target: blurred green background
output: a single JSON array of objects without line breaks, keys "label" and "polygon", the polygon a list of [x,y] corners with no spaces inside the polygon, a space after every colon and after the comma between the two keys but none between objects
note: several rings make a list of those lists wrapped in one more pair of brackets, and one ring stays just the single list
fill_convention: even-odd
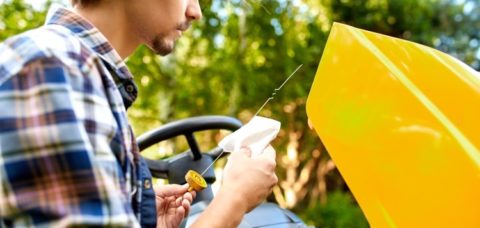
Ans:
[{"label": "blurred green background", "polygon": [[[145,47],[140,48],[126,61],[140,89],[140,95],[128,114],[137,135],[173,120],[200,115],[223,115],[234,116],[245,122],[249,120],[260,106],[294,69],[302,63],[302,68],[263,110],[260,114],[282,121],[282,130],[273,144],[277,151],[279,183],[270,199],[300,215],[308,224],[318,227],[368,227],[368,223],[322,144],[315,134],[308,128],[305,110],[305,102],[333,21],[341,22],[357,27],[409,40],[439,49],[452,55],[476,69],[480,69],[480,3],[476,0],[200,0],[204,18],[193,26],[179,41],[175,53],[166,57],[157,57]],[[54,1],[68,5],[68,1],[10,0],[0,0],[0,41],[26,30],[40,26],[43,22],[47,7]],[[160,158],[185,149],[185,143],[178,140],[159,144],[145,152],[148,157]],[[202,148],[207,149],[213,147],[221,136],[218,131],[199,134]],[[217,163],[220,167],[225,161]]]}]

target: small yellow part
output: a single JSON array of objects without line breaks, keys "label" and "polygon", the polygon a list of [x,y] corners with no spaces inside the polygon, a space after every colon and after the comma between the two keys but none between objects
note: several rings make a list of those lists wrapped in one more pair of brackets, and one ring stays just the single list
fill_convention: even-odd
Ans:
[{"label": "small yellow part", "polygon": [[479,207],[480,203],[480,74],[454,58],[434,49],[411,42],[335,23],[330,34],[307,101],[307,115],[358,202],[372,227],[480,227]]},{"label": "small yellow part", "polygon": [[194,190],[198,192],[201,191],[207,187],[207,184],[204,178],[200,174],[193,170],[189,170],[185,176],[185,179],[188,184],[189,184],[189,188],[188,191],[190,191]]}]

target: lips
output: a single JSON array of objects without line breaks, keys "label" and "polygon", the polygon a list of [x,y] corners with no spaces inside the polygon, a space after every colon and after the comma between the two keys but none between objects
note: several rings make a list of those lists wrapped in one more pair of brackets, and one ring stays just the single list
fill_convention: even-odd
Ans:
[{"label": "lips", "polygon": [[190,24],[189,22],[185,22],[181,24],[177,27],[177,30],[184,32],[184,31],[188,30],[189,26],[190,28]]},{"label": "lips", "polygon": [[182,36],[183,32],[184,32],[189,29],[190,25],[191,25],[190,22],[186,22],[179,24],[176,29],[176,33],[177,37],[175,38],[180,38]]}]

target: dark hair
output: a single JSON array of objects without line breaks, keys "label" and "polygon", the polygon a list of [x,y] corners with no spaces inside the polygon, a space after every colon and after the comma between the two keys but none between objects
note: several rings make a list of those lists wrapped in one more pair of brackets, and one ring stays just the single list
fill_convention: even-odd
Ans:
[{"label": "dark hair", "polygon": [[71,0],[72,5],[77,5],[85,7],[88,6],[94,5],[101,1],[102,0]]}]

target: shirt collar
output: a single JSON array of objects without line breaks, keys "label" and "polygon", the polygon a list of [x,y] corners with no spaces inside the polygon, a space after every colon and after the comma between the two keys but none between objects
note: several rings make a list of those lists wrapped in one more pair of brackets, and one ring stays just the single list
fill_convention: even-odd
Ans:
[{"label": "shirt collar", "polygon": [[65,27],[75,34],[82,42],[88,46],[113,68],[119,77],[123,79],[132,79],[133,77],[124,62],[119,55],[113,48],[104,35],[88,21],[74,12],[58,5],[54,5],[49,10],[45,24],[47,25],[51,24]]}]

